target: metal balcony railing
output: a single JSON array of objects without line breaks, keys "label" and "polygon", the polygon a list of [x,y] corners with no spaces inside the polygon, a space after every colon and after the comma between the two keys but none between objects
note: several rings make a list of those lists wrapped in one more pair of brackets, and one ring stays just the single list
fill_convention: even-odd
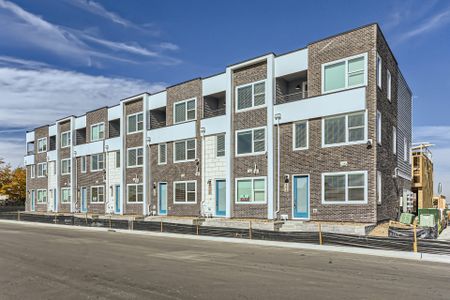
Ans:
[{"label": "metal balcony railing", "polygon": [[225,107],[222,108],[210,110],[205,110],[204,113],[204,117],[205,119],[208,118],[224,115],[226,114],[226,112]]},{"label": "metal balcony railing", "polygon": [[308,91],[300,91],[298,92],[297,92],[289,94],[281,95],[277,97],[277,103],[283,103],[295,101],[304,99],[308,97]]}]

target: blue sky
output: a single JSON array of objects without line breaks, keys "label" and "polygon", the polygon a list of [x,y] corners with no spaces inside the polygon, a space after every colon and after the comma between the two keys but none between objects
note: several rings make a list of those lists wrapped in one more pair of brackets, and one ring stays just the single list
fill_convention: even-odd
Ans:
[{"label": "blue sky", "polygon": [[0,0],[0,140],[0,156],[15,165],[21,164],[24,148],[24,130],[48,123],[72,113],[80,114],[96,107],[116,104],[121,98],[144,91],[154,92],[174,83],[222,72],[227,65],[269,52],[282,53],[305,46],[315,40],[373,22],[379,23],[414,94],[414,140],[435,143],[434,158],[437,180],[444,182],[444,190],[450,191],[450,106],[447,102],[450,86],[450,1],[277,1],[220,1],[106,1],[68,0],[12,1]]}]

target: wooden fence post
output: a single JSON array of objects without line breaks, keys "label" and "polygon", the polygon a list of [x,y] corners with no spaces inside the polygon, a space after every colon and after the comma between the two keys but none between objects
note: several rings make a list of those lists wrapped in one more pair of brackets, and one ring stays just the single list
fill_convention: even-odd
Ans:
[{"label": "wooden fence post", "polygon": [[318,223],[319,240],[319,244],[322,245],[323,245],[323,238],[322,234],[321,223]]},{"label": "wooden fence post", "polygon": [[416,229],[417,225],[415,223],[413,226],[414,241],[413,242],[413,249],[414,253],[417,253],[418,249],[417,244],[417,233]]},{"label": "wooden fence post", "polygon": [[249,221],[249,239],[252,239],[252,221]]},{"label": "wooden fence post", "polygon": [[160,231],[163,232],[163,221],[161,221],[160,224]]},{"label": "wooden fence post", "polygon": [[17,211],[18,214],[17,219],[19,222],[20,220],[20,211]]},{"label": "wooden fence post", "polygon": [[196,227],[196,235],[199,235],[199,225],[197,222]]},{"label": "wooden fence post", "polygon": [[111,214],[109,217],[109,227],[111,230],[112,226],[111,219]]}]

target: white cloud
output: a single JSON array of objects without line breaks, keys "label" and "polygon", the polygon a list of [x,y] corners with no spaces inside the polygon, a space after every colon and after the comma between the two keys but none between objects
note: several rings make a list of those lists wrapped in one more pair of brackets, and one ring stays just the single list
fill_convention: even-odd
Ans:
[{"label": "white cloud", "polygon": [[23,166],[23,159],[25,152],[25,138],[0,138],[0,158],[4,158],[6,163],[10,164],[14,167]]},{"label": "white cloud", "polygon": [[0,66],[13,66],[23,68],[32,68],[30,69],[49,67],[49,65],[45,63],[36,61],[23,59],[9,56],[0,56]]},{"label": "white cloud", "polygon": [[69,0],[68,3],[91,13],[102,17],[110,20],[115,23],[119,24],[125,27],[134,27],[134,24],[130,21],[123,18],[117,14],[106,9],[100,4],[96,2],[87,0]]},{"label": "white cloud", "polygon": [[449,8],[436,14],[430,17],[419,25],[403,34],[400,40],[404,41],[417,36],[437,29],[450,22],[450,8]]}]

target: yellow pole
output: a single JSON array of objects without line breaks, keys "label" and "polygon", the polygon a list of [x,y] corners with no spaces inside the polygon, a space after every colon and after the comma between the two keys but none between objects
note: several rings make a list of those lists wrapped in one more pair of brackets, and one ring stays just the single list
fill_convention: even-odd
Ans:
[{"label": "yellow pole", "polygon": [[318,223],[319,240],[319,244],[322,245],[323,245],[323,239],[321,227],[321,223]]},{"label": "yellow pole", "polygon": [[249,224],[249,239],[252,239],[252,221],[250,221]]},{"label": "yellow pole", "polygon": [[413,227],[414,236],[413,249],[414,253],[417,253],[418,249],[417,248],[417,237],[416,226],[418,225],[414,224]]},{"label": "yellow pole", "polygon": [[160,231],[163,232],[163,221],[161,221],[160,226]]}]

